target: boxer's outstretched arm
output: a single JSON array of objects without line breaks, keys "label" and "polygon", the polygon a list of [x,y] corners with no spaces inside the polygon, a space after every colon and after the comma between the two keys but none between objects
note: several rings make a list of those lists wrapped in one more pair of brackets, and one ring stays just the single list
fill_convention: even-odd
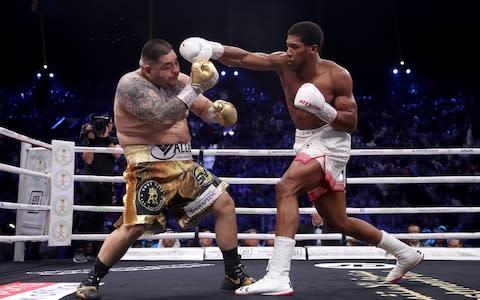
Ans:
[{"label": "boxer's outstretched arm", "polygon": [[179,51],[183,58],[192,63],[196,61],[212,59],[217,60],[226,65],[261,71],[278,71],[280,68],[282,63],[286,63],[286,52],[277,52],[269,54],[258,52],[250,52],[241,48],[232,46],[225,46],[217,42],[210,41],[197,37],[192,37],[184,40],[181,44]]},{"label": "boxer's outstretched arm", "polygon": [[239,67],[253,70],[262,71],[276,71],[279,66],[280,60],[285,59],[286,52],[277,52],[269,54],[265,53],[257,52],[250,52],[241,48],[236,47],[232,46],[223,46],[224,50],[223,55],[217,59],[222,63],[229,66]]}]

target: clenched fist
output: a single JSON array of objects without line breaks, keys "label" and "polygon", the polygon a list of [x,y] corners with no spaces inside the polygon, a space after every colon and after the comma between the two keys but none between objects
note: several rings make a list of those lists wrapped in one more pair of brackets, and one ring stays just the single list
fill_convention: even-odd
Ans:
[{"label": "clenched fist", "polygon": [[219,75],[217,70],[213,63],[209,61],[202,60],[193,63],[191,69],[191,86],[199,92],[202,93],[211,88],[215,86],[218,81]]},{"label": "clenched fist", "polygon": [[234,105],[231,103],[227,101],[221,100],[216,100],[213,104],[213,112],[215,120],[218,124],[224,127],[226,127],[233,126],[237,121],[237,111]]}]

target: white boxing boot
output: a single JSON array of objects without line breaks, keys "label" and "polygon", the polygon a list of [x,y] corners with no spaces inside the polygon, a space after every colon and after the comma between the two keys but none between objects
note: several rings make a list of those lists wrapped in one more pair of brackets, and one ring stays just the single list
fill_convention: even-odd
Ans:
[{"label": "white boxing boot", "polygon": [[275,237],[274,246],[272,257],[269,261],[266,275],[261,279],[250,285],[239,287],[235,292],[236,295],[252,295],[256,294],[278,296],[284,296],[293,295],[293,289],[289,275],[292,258],[295,244],[295,240],[287,237],[278,236]]},{"label": "white boxing boot", "polygon": [[417,265],[422,262],[424,258],[424,254],[402,242],[384,231],[382,231],[382,237],[381,242],[376,246],[385,250],[389,253],[396,257],[397,261],[395,267],[390,271],[385,280],[386,283],[395,283],[401,280],[406,273],[411,270]]}]

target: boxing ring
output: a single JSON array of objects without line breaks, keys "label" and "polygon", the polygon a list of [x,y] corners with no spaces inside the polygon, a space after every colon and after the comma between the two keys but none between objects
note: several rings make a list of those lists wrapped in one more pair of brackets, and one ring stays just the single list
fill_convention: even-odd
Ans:
[{"label": "boxing ring", "polygon": [[[62,141],[42,142],[0,127],[0,135],[21,142],[20,167],[0,163],[0,171],[26,177],[41,178],[50,182],[49,204],[38,204],[30,198],[30,203],[17,203],[0,201],[0,209],[43,213],[49,218],[42,234],[0,235],[0,243],[15,245],[14,261],[0,264],[0,299],[74,299],[72,293],[88,271],[91,263],[75,264],[69,259],[24,261],[24,242],[48,242],[49,246],[68,246],[73,241],[103,241],[107,234],[72,234],[72,211],[95,212],[122,212],[123,206],[87,206],[74,204],[74,182],[99,182],[124,183],[122,176],[103,176],[77,175],[72,167],[77,153],[87,151],[99,153],[124,153],[118,148],[76,147],[72,142]],[[480,268],[480,248],[446,248],[442,247],[420,248],[425,254],[425,261],[411,272],[398,284],[383,284],[383,279],[395,263],[395,259],[380,248],[365,246],[312,246],[308,247],[295,247],[291,276],[295,292],[293,298],[306,299],[322,297],[326,299],[352,299],[360,294],[367,299],[379,299],[383,297],[394,297],[402,299],[480,299],[480,280],[477,275]],[[102,299],[189,299],[194,298],[223,299],[232,295],[231,291],[219,290],[224,267],[218,247],[204,248],[186,247],[182,248],[131,248],[118,264],[113,267],[101,289]],[[480,183],[480,176],[455,176],[347,177],[347,184],[433,184]],[[347,208],[348,215],[411,214],[479,214],[480,207],[377,207]],[[391,156],[480,155],[480,148],[429,148],[425,149],[352,149],[351,156]],[[273,149],[192,149],[193,154],[200,158],[207,156],[265,156],[294,156],[293,150]],[[259,278],[265,273],[266,260],[271,256],[272,247],[238,247],[250,275]],[[391,234],[400,239],[480,239],[480,232],[401,233]],[[50,153],[51,167],[26,168],[25,160],[28,153],[46,149]],[[177,238],[182,239],[205,238],[215,238],[215,233],[182,232],[145,235],[139,239]],[[219,177],[232,185],[274,185],[280,178],[238,178]],[[237,215],[276,215],[276,208],[236,207]],[[340,234],[297,234],[295,240],[309,240],[313,239],[332,240],[351,239]],[[263,233],[251,234],[239,233],[237,238],[266,240],[275,238],[273,234]],[[310,207],[300,207],[300,214],[305,215],[315,211]],[[159,290],[159,284],[168,288]],[[142,291],[138,292],[137,286],[142,286]],[[257,298],[261,296],[245,296],[249,298]]]}]

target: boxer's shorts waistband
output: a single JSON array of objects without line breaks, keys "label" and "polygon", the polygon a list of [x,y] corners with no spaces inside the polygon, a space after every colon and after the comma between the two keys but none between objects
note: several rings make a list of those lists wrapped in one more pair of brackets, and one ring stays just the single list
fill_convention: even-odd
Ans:
[{"label": "boxer's shorts waistband", "polygon": [[145,162],[172,161],[187,160],[192,160],[193,158],[190,144],[169,144],[165,145],[129,145],[124,147],[124,152],[128,163],[133,164]]},{"label": "boxer's shorts waistband", "polygon": [[296,129],[295,134],[296,137],[298,137],[302,138],[311,136],[321,131],[327,127],[328,126],[330,126],[327,124],[319,128],[314,129],[304,130]]}]

